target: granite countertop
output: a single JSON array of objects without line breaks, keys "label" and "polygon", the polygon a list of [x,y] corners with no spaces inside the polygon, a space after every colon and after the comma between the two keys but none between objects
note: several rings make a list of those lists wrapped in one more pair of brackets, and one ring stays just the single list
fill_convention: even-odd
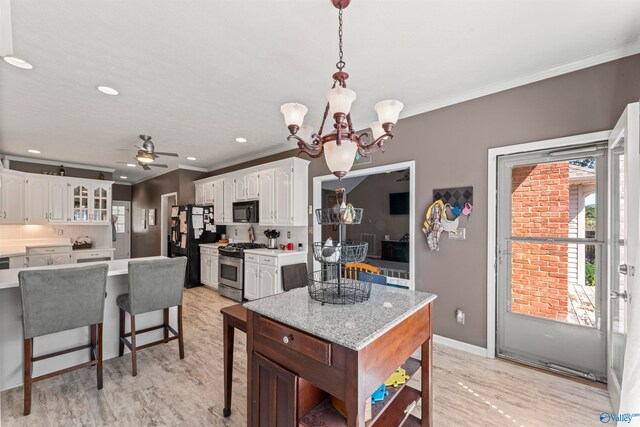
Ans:
[{"label": "granite countertop", "polygon": [[373,285],[370,300],[352,305],[341,305],[323,304],[311,299],[306,288],[300,288],[246,303],[244,307],[272,319],[353,350],[359,351],[406,318],[435,299],[435,294],[401,289],[377,285]]},{"label": "granite countertop", "polygon": [[291,251],[276,249],[269,249],[263,248],[261,249],[248,249],[244,251],[245,253],[261,255],[270,256],[289,256],[293,255],[306,254],[308,251]]}]

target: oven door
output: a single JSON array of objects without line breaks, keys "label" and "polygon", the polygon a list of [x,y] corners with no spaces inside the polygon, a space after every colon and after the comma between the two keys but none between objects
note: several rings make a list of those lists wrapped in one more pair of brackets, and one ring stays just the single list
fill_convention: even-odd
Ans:
[{"label": "oven door", "polygon": [[220,255],[219,257],[218,282],[221,284],[238,289],[243,289],[243,260],[240,258],[236,258]]}]

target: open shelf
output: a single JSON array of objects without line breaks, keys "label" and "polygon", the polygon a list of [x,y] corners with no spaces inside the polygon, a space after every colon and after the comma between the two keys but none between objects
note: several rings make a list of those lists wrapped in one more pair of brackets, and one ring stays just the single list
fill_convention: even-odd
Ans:
[{"label": "open shelf", "polygon": [[[407,386],[408,380],[407,383],[403,384],[396,388],[392,387],[386,387],[390,394],[381,402],[377,402],[371,406],[372,418],[364,424],[368,427],[380,427],[401,425],[408,427],[421,425],[420,419],[411,415],[401,424],[405,416],[404,411],[409,404],[420,399],[421,395],[419,391],[411,387]],[[347,425],[347,421],[331,403],[331,398],[327,398],[301,418],[299,426],[304,427],[320,425],[328,427],[342,427]],[[410,358],[401,366],[411,378],[417,372],[421,365],[420,361],[414,358]]]}]

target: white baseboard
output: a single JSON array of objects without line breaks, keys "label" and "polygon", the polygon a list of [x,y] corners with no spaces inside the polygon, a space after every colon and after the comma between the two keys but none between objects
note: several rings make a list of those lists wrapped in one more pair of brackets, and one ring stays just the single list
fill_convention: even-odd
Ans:
[{"label": "white baseboard", "polygon": [[438,335],[434,334],[433,339],[434,344],[442,345],[483,357],[487,357],[487,349],[485,348],[463,342],[452,339]]}]

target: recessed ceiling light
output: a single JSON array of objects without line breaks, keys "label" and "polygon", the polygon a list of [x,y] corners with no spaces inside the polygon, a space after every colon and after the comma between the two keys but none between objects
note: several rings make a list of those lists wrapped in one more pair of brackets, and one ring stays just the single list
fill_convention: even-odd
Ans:
[{"label": "recessed ceiling light", "polygon": [[127,165],[128,167],[132,167],[132,168],[137,166],[134,164],[128,163]]},{"label": "recessed ceiling light", "polygon": [[2,59],[9,64],[22,69],[29,69],[27,70],[33,69],[33,66],[28,62],[20,58],[13,56],[6,56]]},{"label": "recessed ceiling light", "polygon": [[194,161],[196,160],[196,157],[189,156],[191,157],[187,157],[187,160]]},{"label": "recessed ceiling light", "polygon": [[111,87],[107,86],[98,86],[95,88],[101,92],[107,95],[114,96],[118,95],[119,93],[117,90]]},{"label": "recessed ceiling light", "polygon": [[120,176],[120,179],[126,179],[129,177],[125,176]]},{"label": "recessed ceiling light", "polygon": [[247,139],[242,137],[239,137],[235,139],[236,142],[241,143],[246,143],[247,141]]},{"label": "recessed ceiling light", "polygon": [[27,151],[30,153],[37,154],[41,154],[41,151],[34,149],[28,149]]}]

